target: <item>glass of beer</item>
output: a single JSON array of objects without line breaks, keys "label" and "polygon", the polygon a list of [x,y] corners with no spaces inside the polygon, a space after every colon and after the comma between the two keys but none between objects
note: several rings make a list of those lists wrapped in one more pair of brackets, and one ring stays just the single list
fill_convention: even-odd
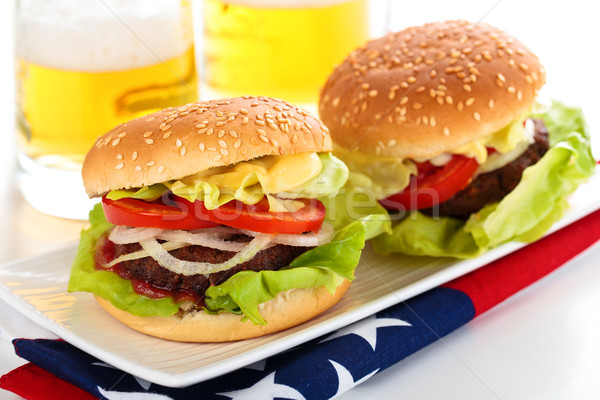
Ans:
[{"label": "glass of beer", "polygon": [[280,98],[310,107],[316,103],[319,90],[336,64],[340,63],[346,55],[369,38],[369,0],[204,0],[203,15],[203,36],[204,72],[203,98],[215,98],[234,95],[265,95]]},{"label": "glass of beer", "polygon": [[122,122],[170,106],[185,104],[197,100],[197,82],[193,42],[191,5],[188,0],[17,0],[15,29],[18,166],[17,184],[25,198],[38,210],[61,217],[85,219],[92,204],[85,194],[80,175],[81,162],[97,137]]}]

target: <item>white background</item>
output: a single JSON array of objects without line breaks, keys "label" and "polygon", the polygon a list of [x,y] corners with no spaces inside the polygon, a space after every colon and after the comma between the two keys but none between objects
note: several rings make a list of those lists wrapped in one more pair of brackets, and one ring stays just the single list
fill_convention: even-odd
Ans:
[{"label": "white background", "polygon": [[[559,270],[450,335],[357,387],[342,397],[346,399],[383,398],[431,399],[437,398],[487,399],[600,399],[600,312],[600,248],[596,246]],[[459,18],[492,23],[512,33],[539,55],[546,68],[548,82],[542,94],[583,106],[593,132],[600,130],[598,73],[600,29],[594,2],[580,0],[564,1],[520,1],[512,0],[490,1],[392,1],[391,25],[394,29],[431,21]],[[0,119],[3,123],[0,146],[0,262],[40,253],[76,239],[84,223],[64,220],[40,214],[24,202],[14,186],[14,118],[12,48],[12,0],[0,1]],[[12,352],[12,345],[0,338],[0,375],[23,363]],[[0,303],[0,327],[9,309]],[[0,390],[0,399],[16,399],[13,394]],[[13,334],[23,334],[13,325]],[[39,332],[28,331],[35,337]]]}]

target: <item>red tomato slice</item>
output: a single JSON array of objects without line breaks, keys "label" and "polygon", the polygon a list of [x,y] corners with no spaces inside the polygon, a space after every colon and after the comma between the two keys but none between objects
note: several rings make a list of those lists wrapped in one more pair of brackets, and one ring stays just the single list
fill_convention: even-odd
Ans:
[{"label": "red tomato slice", "polygon": [[466,187],[470,182],[479,165],[474,158],[470,158],[460,155],[454,155],[452,159],[445,165],[441,167],[433,167],[429,162],[418,164],[419,174],[416,178],[412,176],[409,186],[402,191],[385,199],[381,200],[381,204],[388,209],[395,210],[414,210],[432,207],[449,199],[456,193]]},{"label": "red tomato slice", "polygon": [[195,213],[202,218],[206,217],[214,222],[241,229],[264,233],[277,234],[298,234],[311,231],[315,232],[320,229],[326,212],[324,205],[317,199],[295,199],[305,205],[295,212],[270,212],[268,202],[266,198],[256,204],[248,205],[235,200],[225,204],[214,210],[207,210],[202,202],[195,202]]},{"label": "red tomato slice", "polygon": [[135,227],[149,227],[165,229],[181,229],[185,230],[198,229],[217,226],[220,224],[209,221],[206,217],[204,220],[196,217],[193,212],[189,212],[193,209],[191,203],[176,202],[176,206],[151,203],[141,200],[130,198],[124,198],[117,200],[108,199],[105,195],[102,200],[102,205],[107,221],[116,225],[125,225]]},{"label": "red tomato slice", "polygon": [[225,225],[241,229],[264,233],[281,233],[298,234],[311,231],[319,231],[325,215],[325,208],[321,202],[315,199],[297,199],[305,205],[295,212],[270,212],[268,201],[264,199],[255,205],[248,205],[235,200],[225,204],[214,210],[208,210],[200,200],[192,203],[178,196],[173,196],[173,205],[157,204],[131,198],[125,198],[117,200],[110,200],[105,196],[102,201],[103,208],[108,222],[118,225],[124,225],[138,227],[154,227],[164,229],[180,229],[185,230],[206,228],[221,225]]}]

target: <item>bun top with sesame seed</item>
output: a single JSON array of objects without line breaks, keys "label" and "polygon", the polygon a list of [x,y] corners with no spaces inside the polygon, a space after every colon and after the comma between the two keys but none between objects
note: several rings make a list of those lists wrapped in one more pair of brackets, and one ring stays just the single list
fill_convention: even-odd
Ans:
[{"label": "bun top with sesame seed", "polygon": [[82,174],[85,187],[89,197],[102,195],[111,190],[135,188],[182,178],[215,167],[224,166],[268,155],[283,155],[307,152],[325,152],[333,150],[328,130],[323,123],[306,111],[281,100],[271,98],[245,96],[245,97],[206,101],[163,110],[141,117],[120,125],[98,138],[84,160]]},{"label": "bun top with sesame seed", "polygon": [[371,41],[354,51],[332,73],[321,92],[319,109],[321,118],[330,129],[334,141],[344,149],[382,156],[417,159],[427,159],[487,136],[506,126],[531,108],[538,92],[545,82],[545,72],[537,57],[518,40],[499,29],[484,23],[471,24],[465,21],[447,21],[409,28]]}]

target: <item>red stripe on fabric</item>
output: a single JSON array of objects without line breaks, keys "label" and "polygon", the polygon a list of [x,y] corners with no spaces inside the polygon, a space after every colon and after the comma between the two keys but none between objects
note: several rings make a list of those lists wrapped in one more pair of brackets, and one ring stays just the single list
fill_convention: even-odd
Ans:
[{"label": "red stripe on fabric", "polygon": [[97,398],[89,393],[61,379],[41,368],[31,363],[28,363],[0,377],[0,388],[10,391],[28,400],[97,400]]},{"label": "red stripe on fabric", "polygon": [[600,239],[600,209],[591,214],[546,237],[464,276],[456,279],[444,285],[464,292],[472,299],[475,309],[475,316],[481,314],[520,290],[551,272],[592,245]]}]

